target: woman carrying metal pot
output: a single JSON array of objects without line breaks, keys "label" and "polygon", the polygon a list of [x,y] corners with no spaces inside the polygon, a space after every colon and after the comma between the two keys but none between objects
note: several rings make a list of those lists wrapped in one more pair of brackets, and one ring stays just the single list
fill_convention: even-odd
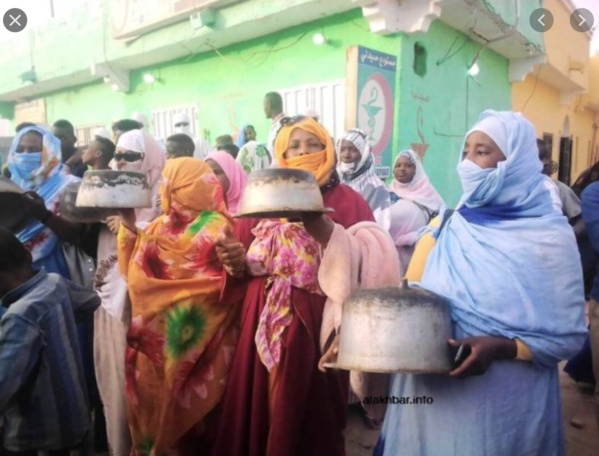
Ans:
[{"label": "woman carrying metal pot", "polygon": [[335,209],[330,216],[304,214],[299,221],[243,219],[237,222],[234,233],[224,233],[217,244],[217,253],[226,270],[224,296],[236,293],[244,298],[240,337],[225,392],[214,455],[329,456],[345,454],[343,432],[347,415],[348,374],[341,371],[325,371],[318,368],[322,351],[326,351],[335,339],[340,322],[341,302],[360,284],[374,287],[396,285],[399,281],[399,265],[390,236],[376,224],[369,205],[354,190],[340,183],[335,168],[335,150],[328,131],[310,117],[284,118],[275,143],[275,154],[279,167],[304,170],[313,174],[321,190],[325,206]]},{"label": "woman carrying metal pot", "polygon": [[425,396],[434,398],[433,405],[388,407],[375,455],[475,456],[534,455],[564,455],[564,445],[557,364],[579,352],[587,333],[584,322],[584,297],[581,268],[573,232],[566,219],[556,208],[539,160],[534,127],[522,115],[510,112],[485,111],[467,136],[457,169],[464,192],[457,210],[450,215],[447,211],[440,229],[438,219],[432,223],[431,231],[418,244],[407,274],[409,280],[419,282],[419,286],[447,298],[454,326],[454,340],[448,342],[456,351],[461,345],[466,356],[448,375],[394,375],[389,394],[395,396]]}]

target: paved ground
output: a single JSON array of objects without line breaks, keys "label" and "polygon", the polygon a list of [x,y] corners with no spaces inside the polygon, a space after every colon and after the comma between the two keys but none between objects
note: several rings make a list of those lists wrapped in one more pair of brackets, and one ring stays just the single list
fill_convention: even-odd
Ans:
[{"label": "paved ground", "polygon": [[[599,452],[599,431],[595,421],[592,400],[592,388],[572,382],[566,374],[560,371],[560,379],[562,395],[563,416],[566,444],[566,456],[597,456]],[[350,410],[348,426],[346,433],[346,444],[347,456],[371,456],[378,437],[378,431],[373,431],[367,428],[362,419],[357,412]],[[578,425],[583,424],[581,429],[570,424],[573,418]]]}]

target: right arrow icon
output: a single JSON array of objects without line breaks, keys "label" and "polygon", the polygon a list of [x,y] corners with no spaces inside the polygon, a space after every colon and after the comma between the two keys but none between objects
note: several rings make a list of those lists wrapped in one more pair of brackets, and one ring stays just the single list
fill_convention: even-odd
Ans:
[{"label": "right arrow icon", "polygon": [[594,22],[594,18],[592,13],[588,9],[582,8],[578,8],[572,13],[570,17],[570,21],[572,28],[576,31],[583,33],[589,32],[593,28]]}]

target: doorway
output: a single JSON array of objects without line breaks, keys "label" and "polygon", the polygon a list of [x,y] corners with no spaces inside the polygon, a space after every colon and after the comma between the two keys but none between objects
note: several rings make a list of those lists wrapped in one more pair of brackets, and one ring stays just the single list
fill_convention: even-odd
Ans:
[{"label": "doorway", "polygon": [[572,154],[572,137],[570,133],[570,125],[569,116],[566,116],[563,127],[560,140],[559,159],[558,180],[569,186],[571,178]]}]

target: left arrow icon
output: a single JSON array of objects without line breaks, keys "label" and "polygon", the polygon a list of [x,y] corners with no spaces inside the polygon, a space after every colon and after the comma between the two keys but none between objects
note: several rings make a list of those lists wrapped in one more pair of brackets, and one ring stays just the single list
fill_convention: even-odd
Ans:
[{"label": "left arrow icon", "polygon": [[538,32],[543,33],[548,31],[552,26],[554,22],[554,18],[551,12],[544,8],[539,8],[534,10],[531,14],[529,18],[529,23],[532,29]]}]

